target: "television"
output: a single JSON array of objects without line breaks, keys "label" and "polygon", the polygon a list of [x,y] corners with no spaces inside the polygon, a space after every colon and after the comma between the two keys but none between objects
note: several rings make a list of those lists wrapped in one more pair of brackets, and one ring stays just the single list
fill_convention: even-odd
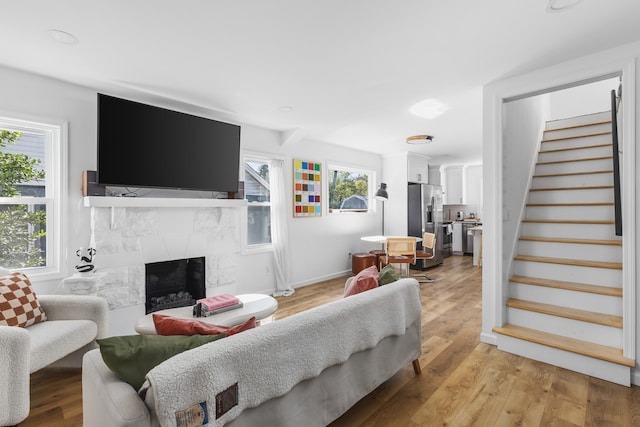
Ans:
[{"label": "television", "polygon": [[122,187],[138,187],[225,192],[238,192],[240,149],[240,126],[175,111],[98,93],[97,108],[98,151],[97,170],[97,182],[102,185]]}]

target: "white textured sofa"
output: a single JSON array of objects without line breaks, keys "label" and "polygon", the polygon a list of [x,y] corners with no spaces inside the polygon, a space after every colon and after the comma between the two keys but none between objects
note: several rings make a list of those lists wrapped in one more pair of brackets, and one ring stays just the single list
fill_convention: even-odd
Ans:
[{"label": "white textured sofa", "polygon": [[[413,361],[414,370],[419,373],[418,359],[421,353],[421,307],[418,283],[415,279],[402,279],[396,282],[355,295],[180,353],[152,369],[139,393],[126,383],[117,378],[104,363],[99,350],[88,351],[83,360],[83,410],[85,426],[176,426],[176,413],[202,403],[207,408],[210,426],[228,425],[233,426],[325,426],[340,416],[359,400]],[[237,385],[238,403],[216,419],[216,396]]]},{"label": "white textured sofa", "polygon": [[0,402],[0,425],[4,426],[17,424],[28,417],[30,405],[30,374],[56,362],[56,366],[81,366],[81,359],[85,352],[96,347],[95,340],[107,336],[107,323],[108,305],[104,299],[92,296],[46,295],[38,295],[38,300],[47,317],[46,321],[25,328],[14,326],[0,326]]}]

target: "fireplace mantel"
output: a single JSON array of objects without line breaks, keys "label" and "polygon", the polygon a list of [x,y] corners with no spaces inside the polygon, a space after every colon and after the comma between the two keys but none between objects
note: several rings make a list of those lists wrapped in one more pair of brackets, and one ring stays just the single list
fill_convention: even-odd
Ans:
[{"label": "fireplace mantel", "polygon": [[114,197],[90,196],[84,198],[84,207],[135,207],[139,208],[156,207],[178,208],[179,207],[195,208],[200,207],[240,207],[247,206],[247,201],[243,199],[217,199],[195,198],[157,198],[135,197]]}]

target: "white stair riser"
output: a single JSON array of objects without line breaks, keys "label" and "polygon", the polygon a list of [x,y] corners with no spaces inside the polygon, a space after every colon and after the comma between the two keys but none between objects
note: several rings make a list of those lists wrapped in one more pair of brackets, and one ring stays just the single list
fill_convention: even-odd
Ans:
[{"label": "white stair riser", "polygon": [[593,123],[609,121],[611,120],[611,111],[605,111],[581,116],[568,118],[557,120],[547,122],[545,129],[549,130],[554,129],[559,129],[569,127],[584,125],[588,125]]},{"label": "white stair riser", "polygon": [[613,296],[590,293],[526,284],[515,282],[510,282],[509,297],[535,302],[553,304],[557,305],[561,301],[564,307],[589,311],[618,316],[622,316],[622,298]]},{"label": "white stair riser", "polygon": [[550,151],[548,152],[540,151],[538,157],[538,162],[544,162],[579,159],[585,159],[612,155],[612,150],[611,146],[600,146],[596,147],[582,148],[576,150]]},{"label": "white stair riser", "polygon": [[618,348],[622,348],[622,329],[613,327],[556,316],[508,307],[507,312],[508,323],[545,332],[589,342]]},{"label": "white stair riser", "polygon": [[588,284],[618,287],[622,284],[622,272],[618,269],[613,269],[593,267],[584,267],[578,266],[527,261],[515,260],[514,271],[516,275],[535,277]]},{"label": "white stair riser", "polygon": [[611,239],[620,240],[621,238],[615,235],[615,229],[613,224],[570,224],[536,223],[524,222],[522,225],[522,235],[528,236],[549,237],[572,238],[585,238],[585,235],[588,233],[589,238],[605,240]]},{"label": "white stair riser", "polygon": [[551,131],[547,130],[546,129],[542,140],[546,140],[562,138],[580,136],[589,135],[598,133],[611,132],[612,128],[610,123],[604,123],[602,124],[595,125],[573,128],[563,129]]},{"label": "white stair riser", "polygon": [[549,153],[554,150],[567,149],[579,149],[577,150],[570,150],[582,154],[582,147],[587,147],[606,144],[609,144],[608,155],[612,154],[612,134],[606,134],[602,135],[596,135],[577,138],[550,140],[541,141],[540,153]]},{"label": "white stair riser", "polygon": [[613,167],[612,158],[605,158],[605,159],[582,161],[545,164],[537,164],[535,168],[535,175],[540,175],[564,173],[583,172],[587,172],[599,170],[612,170]]},{"label": "white stair riser", "polygon": [[606,245],[578,244],[532,241],[520,240],[518,244],[518,255],[524,255],[581,260],[589,259],[607,262],[621,262],[622,256],[622,248],[619,246]]},{"label": "white stair riser", "polygon": [[534,177],[531,188],[546,188],[573,187],[613,185],[613,173],[596,173],[594,174],[572,175],[564,176]]},{"label": "white stair riser", "polygon": [[525,218],[538,219],[569,219],[573,220],[577,219],[586,220],[614,220],[614,206],[610,205],[604,205],[602,206],[526,206]]},{"label": "white stair riser", "polygon": [[529,192],[528,203],[532,204],[547,203],[604,203],[613,202],[613,188],[604,188],[602,189],[583,189],[561,190],[553,190],[531,191]]},{"label": "white stair riser", "polygon": [[604,361],[546,346],[503,335],[498,335],[498,349],[504,351],[563,368],[576,372],[615,383],[625,386],[630,386],[631,374],[631,368],[613,363]]}]

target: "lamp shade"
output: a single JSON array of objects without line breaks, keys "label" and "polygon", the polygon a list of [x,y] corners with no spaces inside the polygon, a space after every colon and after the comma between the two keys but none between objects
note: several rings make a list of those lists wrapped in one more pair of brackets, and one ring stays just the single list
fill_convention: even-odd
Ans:
[{"label": "lamp shade", "polygon": [[375,194],[374,197],[378,200],[387,201],[388,199],[388,194],[386,188],[387,188],[387,184],[385,183],[381,183],[379,188]]}]

